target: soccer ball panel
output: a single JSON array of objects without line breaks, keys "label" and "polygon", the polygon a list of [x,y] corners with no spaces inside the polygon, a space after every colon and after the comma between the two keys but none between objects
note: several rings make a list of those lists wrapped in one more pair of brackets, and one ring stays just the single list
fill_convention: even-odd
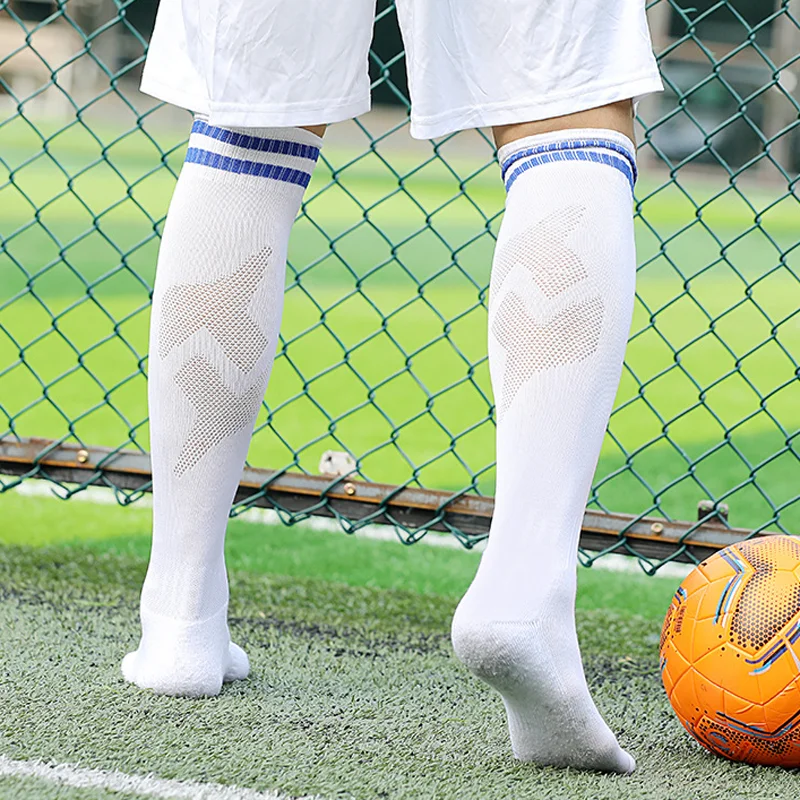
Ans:
[{"label": "soccer ball panel", "polygon": [[723,688],[740,698],[743,703],[762,704],[762,689],[758,680],[753,680],[750,674],[752,667],[747,662],[746,658],[729,645],[721,644],[714,650],[703,655],[693,663],[693,667],[699,671],[710,681]]},{"label": "soccer ball panel", "polygon": [[691,640],[682,645],[691,663],[695,663],[709,654],[725,646],[726,642],[722,627],[715,624],[713,618],[699,618],[694,623],[694,629],[691,635]]},{"label": "soccer ball panel", "polygon": [[691,731],[700,717],[699,706],[695,692],[695,678],[694,671],[690,668],[676,680],[670,695],[670,701],[678,717],[684,724]]},{"label": "soccer ball panel", "polygon": [[693,668],[691,672],[694,683],[694,694],[696,702],[696,709],[698,716],[702,715],[707,716],[713,713],[714,709],[723,708],[725,691],[717,684],[710,680],[704,675]]},{"label": "soccer ball panel", "polygon": [[709,576],[706,570],[699,566],[691,572],[682,582],[680,588],[686,596],[690,595],[706,586],[714,578]]},{"label": "soccer ball panel", "polygon": [[791,685],[786,687],[764,705],[767,730],[777,730],[787,722],[800,708],[800,684],[796,681]]},{"label": "soccer ball panel", "polygon": [[691,668],[689,663],[671,643],[668,647],[662,648],[661,660],[662,674],[662,679],[668,695],[671,695],[674,687],[683,674]]},{"label": "soccer ball panel", "polygon": [[727,580],[732,574],[730,562],[720,557],[720,553],[716,553],[698,566],[697,571],[705,578],[708,583],[714,583],[720,580]]},{"label": "soccer ball panel", "polygon": [[749,580],[745,580],[735,600],[735,606],[731,615],[730,624],[731,639],[740,647],[753,654],[763,650],[800,611],[800,585],[792,572],[772,568],[753,574]]}]

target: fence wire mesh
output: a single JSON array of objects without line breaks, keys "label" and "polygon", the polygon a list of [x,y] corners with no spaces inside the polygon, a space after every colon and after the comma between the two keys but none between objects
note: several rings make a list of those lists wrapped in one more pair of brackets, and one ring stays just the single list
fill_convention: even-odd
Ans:
[{"label": "fence wire mesh", "polygon": [[[729,509],[730,524],[756,531],[800,529],[798,434],[800,325],[800,210],[798,206],[800,9],[796,0],[699,2],[687,9],[672,0],[657,0],[647,7],[666,90],[638,106],[640,173],[635,206],[639,268],[637,302],[624,373],[590,498],[590,508],[667,519],[696,519],[699,501],[711,517]],[[374,99],[386,104],[367,117],[332,129],[295,227],[289,252],[283,329],[270,387],[259,416],[247,463],[255,467],[316,473],[327,450],[350,455],[355,475],[365,480],[446,490],[454,495],[494,493],[494,412],[486,359],[486,303],[492,250],[504,199],[489,133],[466,132],[427,143],[413,143],[406,134],[408,100],[393,2],[380,2],[371,57]],[[155,8],[149,0],[0,1],[0,181],[0,432],[7,441],[32,437],[145,452],[149,451],[146,399],[147,331],[158,241],[188,136],[189,117],[142,97],[136,90]],[[339,518],[350,531],[380,516],[381,507],[359,520]],[[143,493],[115,489],[121,503],[135,502]],[[398,531],[408,543],[425,534],[426,527]],[[450,527],[467,546],[477,538]],[[252,496],[233,508],[239,514],[253,502]],[[14,487],[20,479],[6,478],[0,490]]]}]

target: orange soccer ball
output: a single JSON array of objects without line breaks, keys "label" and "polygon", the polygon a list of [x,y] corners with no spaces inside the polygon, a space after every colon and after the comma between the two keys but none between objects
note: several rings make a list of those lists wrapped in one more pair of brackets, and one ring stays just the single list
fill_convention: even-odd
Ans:
[{"label": "orange soccer ball", "polygon": [[673,709],[688,732],[705,748],[729,759],[754,764],[800,767],[800,538],[785,536],[767,536],[731,545],[700,564],[680,585],[668,610],[661,635],[660,654],[662,680]]}]

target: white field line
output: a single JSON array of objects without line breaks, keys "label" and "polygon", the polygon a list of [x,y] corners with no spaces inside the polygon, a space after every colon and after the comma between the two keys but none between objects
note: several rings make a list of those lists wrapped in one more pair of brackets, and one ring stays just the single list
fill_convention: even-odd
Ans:
[{"label": "white field line", "polygon": [[[35,779],[50,783],[81,789],[102,789],[110,791],[169,800],[290,800],[290,796],[274,791],[262,792],[245,788],[212,783],[203,783],[160,778],[150,775],[132,775],[117,771],[109,771],[66,764],[49,764],[39,761],[13,760],[0,754],[0,776]],[[321,800],[321,798],[309,796],[300,800]]]},{"label": "white field line", "polygon": [[[593,564],[592,568],[622,573],[642,574],[643,570],[635,558],[617,554],[610,554],[604,556]],[[44,480],[27,480],[18,485],[15,490],[24,496],[49,497],[58,496],[63,498],[65,494],[63,489]],[[70,502],[79,501],[105,505],[117,505],[113,492],[106,488],[90,486],[70,497]],[[358,538],[382,541],[400,542],[400,538],[393,526],[375,524],[359,529],[354,535]],[[250,508],[236,518],[246,522],[270,525],[283,524],[277,512],[271,509]],[[431,531],[419,540],[419,544],[455,549],[464,552],[468,552],[452,534]],[[295,528],[325,532],[341,532],[341,527],[336,520],[322,517],[314,517],[295,523]],[[657,570],[659,576],[681,580],[692,571],[691,564],[669,563]],[[135,502],[134,508],[152,508],[152,496],[148,494]],[[486,545],[485,539],[472,549],[477,552],[482,552]]]}]

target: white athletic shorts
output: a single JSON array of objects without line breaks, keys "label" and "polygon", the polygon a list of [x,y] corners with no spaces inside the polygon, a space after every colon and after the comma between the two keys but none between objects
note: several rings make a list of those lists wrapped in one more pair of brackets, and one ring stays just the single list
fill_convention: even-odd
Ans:
[{"label": "white athletic shorts", "polygon": [[[412,105],[411,132],[415,138],[435,138],[457,130],[551,118],[646,94],[663,89],[653,54],[643,0],[396,0],[404,44]],[[376,0],[161,0],[141,86],[143,92],[207,116],[212,125],[235,127],[280,127],[334,123],[362,114],[370,109],[370,85],[367,66]]]}]

